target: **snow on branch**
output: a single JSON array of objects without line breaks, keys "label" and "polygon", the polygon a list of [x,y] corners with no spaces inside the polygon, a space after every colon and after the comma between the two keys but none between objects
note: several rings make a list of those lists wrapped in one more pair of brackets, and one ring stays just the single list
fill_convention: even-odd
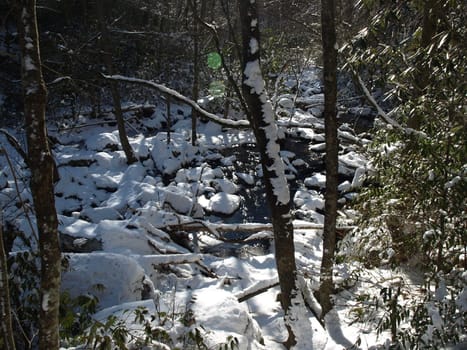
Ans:
[{"label": "snow on branch", "polygon": [[135,78],[127,77],[119,75],[103,75],[104,78],[110,80],[125,82],[137,84],[149,87],[158,91],[162,94],[168,95],[175,100],[188,105],[195,109],[200,115],[200,116],[223,126],[233,128],[249,128],[250,124],[247,120],[238,120],[238,121],[222,118],[216,115],[205,110],[196,103],[196,102],[181,94],[177,91],[160,84],[146,80]]},{"label": "snow on branch", "polygon": [[138,259],[141,260],[147,261],[154,265],[164,265],[179,264],[183,264],[196,263],[201,262],[203,257],[202,254],[166,254],[162,255],[144,255],[138,256]]},{"label": "snow on branch", "polygon": [[421,137],[426,138],[426,134],[417,130],[410,128],[405,128],[402,126],[395,120],[389,115],[392,113],[386,113],[377,102],[370,92],[361,78],[359,74],[355,73],[360,86],[365,96],[370,103],[377,109],[378,115],[382,117],[384,121],[393,127],[403,132],[408,135],[412,134],[416,134],[416,135]]},{"label": "snow on branch", "polygon": [[275,278],[268,280],[259,281],[242,291],[236,294],[235,296],[240,303],[245,301],[258,295],[270,289],[279,285],[279,281],[278,277],[275,277]]},{"label": "snow on branch", "polygon": [[[252,233],[264,231],[272,231],[273,227],[271,223],[243,223],[237,224],[211,223],[207,223],[200,220],[196,220],[194,221],[170,225],[166,226],[167,229],[172,230],[199,231],[205,231],[205,230],[217,232],[247,232]],[[295,230],[323,229],[323,224],[319,224],[304,222],[294,222],[293,225]],[[352,226],[339,226],[338,229],[344,231],[349,231],[355,228]],[[215,234],[216,238],[220,238],[219,234]]]}]

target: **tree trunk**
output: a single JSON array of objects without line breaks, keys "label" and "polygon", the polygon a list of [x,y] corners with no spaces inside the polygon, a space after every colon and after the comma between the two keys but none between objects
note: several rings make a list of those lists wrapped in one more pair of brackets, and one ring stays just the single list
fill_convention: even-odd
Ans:
[{"label": "tree trunk", "polygon": [[[440,0],[426,0],[424,4],[423,13],[422,32],[420,44],[420,48],[427,49],[433,40],[438,31],[438,21],[442,15],[441,13],[442,3]],[[424,64],[426,60],[422,58],[417,65],[417,78],[415,82],[415,94],[414,98],[417,98],[423,95],[427,86],[429,85],[430,73],[429,69]],[[407,125],[408,127],[416,130],[420,129],[422,122],[422,118],[420,113],[414,113],[409,119]]]},{"label": "tree trunk", "polygon": [[45,112],[47,93],[42,74],[36,14],[36,0],[22,0],[17,2],[19,6],[19,17],[18,26],[22,59],[22,75],[25,113],[25,124],[27,139],[29,165],[31,172],[30,186],[34,205],[39,236],[39,244],[41,260],[41,302],[39,314],[39,348],[51,350],[59,348],[59,316],[61,269],[61,256],[58,231],[58,223],[55,205],[53,182],[53,176],[54,162],[49,147],[46,134]]},{"label": "tree trunk", "polygon": [[293,236],[293,229],[290,212],[290,195],[285,173],[285,166],[279,154],[280,150],[276,124],[272,105],[266,93],[264,81],[262,77],[260,66],[259,33],[256,1],[250,0],[238,0],[241,21],[243,45],[243,71],[242,90],[248,109],[248,118],[253,129],[260,154],[267,200],[270,208],[274,235],[276,261],[281,291],[281,304],[286,316],[286,325],[289,335],[285,344],[288,349],[297,343],[288,317],[292,303],[292,299],[297,295],[295,254]]},{"label": "tree trunk", "polygon": [[320,275],[320,280],[319,297],[322,308],[322,319],[332,308],[331,295],[333,291],[333,269],[336,238],[336,224],[338,191],[337,193],[338,179],[338,148],[337,125],[336,111],[337,93],[337,54],[335,20],[335,16],[336,8],[334,0],[322,0],[322,12],[321,16],[322,26],[323,62],[324,70],[323,74],[324,78],[324,84],[325,104],[324,109],[326,149],[326,156],[325,160],[326,168],[325,216],[323,239],[323,254]]},{"label": "tree trunk", "polygon": [[[196,16],[198,9],[198,2],[195,0],[193,3],[193,53],[193,77],[192,98],[196,103],[199,98],[199,79],[200,75],[199,60],[199,54],[200,56],[199,48],[200,34],[201,34],[199,21],[197,20]],[[191,137],[192,145],[195,146],[197,142],[197,124],[198,114],[196,110],[192,107],[192,133]],[[206,1],[202,0],[202,8],[205,2]]]},{"label": "tree trunk", "polygon": [[15,350],[15,344],[12,325],[10,305],[9,284],[8,279],[9,271],[7,263],[7,252],[5,251],[3,237],[3,219],[0,213],[0,348],[7,350]]},{"label": "tree trunk", "polygon": [[[206,0],[200,0],[199,5],[197,0],[194,0],[191,4],[193,15],[193,72],[194,76],[193,81],[192,97],[193,101],[197,102],[199,98],[199,90],[201,69],[200,68],[200,43],[202,36],[203,32],[202,27],[200,21],[202,21],[206,14],[207,4]],[[191,138],[193,147],[197,142],[197,121],[199,116],[199,112],[194,108],[192,108],[192,134]]]},{"label": "tree trunk", "polygon": [[[114,106],[117,125],[121,145],[129,165],[138,161],[129,142],[125,127],[125,123],[121,106],[121,99],[116,82],[110,81],[110,89]],[[103,60],[109,75],[113,75],[112,49],[107,26],[105,22],[104,11],[103,7],[104,5],[103,1],[97,1],[97,10],[99,25],[101,33],[100,42]]]}]

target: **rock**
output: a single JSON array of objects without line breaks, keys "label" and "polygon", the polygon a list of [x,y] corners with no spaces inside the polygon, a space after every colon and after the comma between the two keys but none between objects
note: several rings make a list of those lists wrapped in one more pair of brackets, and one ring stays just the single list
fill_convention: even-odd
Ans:
[{"label": "rock", "polygon": [[60,237],[61,248],[62,252],[81,253],[89,253],[95,251],[101,251],[103,248],[102,242],[99,239],[95,238],[75,237],[61,232]]},{"label": "rock", "polygon": [[144,295],[152,294],[148,290],[148,284],[150,284],[149,289],[155,290],[153,284],[145,275],[143,268],[134,259],[124,255],[109,253],[86,253],[82,254],[68,254],[69,268],[62,275],[62,290],[67,290],[72,298],[82,295],[89,294],[96,296],[99,300],[99,308],[104,308],[123,303],[141,300]]}]

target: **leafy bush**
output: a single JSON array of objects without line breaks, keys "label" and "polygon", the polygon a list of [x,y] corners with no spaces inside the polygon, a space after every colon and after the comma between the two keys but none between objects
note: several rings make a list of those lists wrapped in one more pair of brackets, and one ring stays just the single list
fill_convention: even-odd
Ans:
[{"label": "leafy bush", "polygon": [[[465,19],[465,5],[460,1],[442,2],[442,14],[437,23],[437,29],[428,45],[421,45],[422,28],[416,25],[420,9],[418,1],[408,2],[396,2],[378,12],[370,26],[364,29],[346,49],[349,56],[349,66],[373,80],[385,93],[386,101],[391,101],[392,113],[402,127],[380,126],[368,151],[371,167],[368,179],[369,185],[360,195],[358,208],[362,214],[359,231],[353,239],[355,253],[370,265],[389,262],[395,265],[411,263],[426,274],[423,298],[412,298],[410,305],[400,306],[395,289],[383,304],[387,312],[380,323],[380,329],[391,329],[394,343],[407,348],[434,348],[461,341],[462,327],[465,327],[466,253],[467,240],[466,227],[467,160],[465,106],[466,79],[465,74],[465,26],[460,25]],[[409,17],[401,15],[408,12],[414,15]],[[406,125],[415,125],[416,131]],[[365,259],[368,249],[372,253]]]}]

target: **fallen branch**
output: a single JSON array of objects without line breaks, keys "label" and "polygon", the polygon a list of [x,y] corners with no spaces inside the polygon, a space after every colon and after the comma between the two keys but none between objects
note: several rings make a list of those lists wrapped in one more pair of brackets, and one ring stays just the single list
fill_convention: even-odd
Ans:
[{"label": "fallen branch", "polygon": [[254,284],[242,291],[236,294],[235,296],[240,303],[245,301],[265,292],[270,289],[279,285],[279,281],[277,277],[275,278],[270,280],[260,281]]},{"label": "fallen branch", "polygon": [[[105,124],[116,124],[116,120],[102,120],[102,121],[91,123],[82,124],[69,127],[56,129],[50,131],[57,132],[69,131],[71,130],[78,129],[95,126],[101,126]],[[129,118],[123,120],[127,123],[130,121],[134,119],[138,119],[138,117],[137,116]]]},{"label": "fallen branch", "polygon": [[138,255],[138,260],[143,260],[149,262],[154,265],[158,265],[181,264],[187,264],[199,262],[202,260],[202,254],[165,254],[161,255]]},{"label": "fallen branch", "polygon": [[[210,223],[200,220],[197,220],[189,222],[169,225],[165,227],[168,230],[199,231],[208,231],[214,234],[215,238],[219,238],[218,232],[237,232],[256,233],[262,231],[272,231],[273,227],[271,223],[244,223],[238,224]],[[319,224],[303,222],[293,222],[294,230],[323,229],[323,224]],[[342,231],[349,231],[355,228],[355,226],[340,226],[336,228]]]},{"label": "fallen branch", "polygon": [[154,268],[157,266],[167,266],[185,264],[194,264],[198,266],[203,274],[208,277],[214,278],[218,278],[218,276],[202,262],[203,254],[175,254],[171,254],[151,255],[139,255],[135,256],[138,261],[145,261],[150,263]]},{"label": "fallen branch", "polygon": [[127,77],[119,75],[102,75],[105,79],[117,81],[137,84],[145,86],[154,89],[158,91],[162,94],[168,95],[175,100],[188,105],[198,112],[200,116],[204,118],[226,127],[242,129],[246,128],[250,128],[250,123],[245,120],[239,120],[237,121],[223,118],[216,115],[205,110],[201,107],[194,101],[181,94],[175,90],[169,88],[161,84],[159,84],[146,80],[134,78]]},{"label": "fallen branch", "polygon": [[411,128],[406,128],[402,126],[395,120],[391,116],[392,112],[386,113],[381,107],[372,95],[361,78],[359,74],[355,73],[360,86],[364,94],[367,99],[376,109],[378,114],[386,123],[408,135],[413,134],[426,138],[426,135],[422,132],[415,130]]}]

